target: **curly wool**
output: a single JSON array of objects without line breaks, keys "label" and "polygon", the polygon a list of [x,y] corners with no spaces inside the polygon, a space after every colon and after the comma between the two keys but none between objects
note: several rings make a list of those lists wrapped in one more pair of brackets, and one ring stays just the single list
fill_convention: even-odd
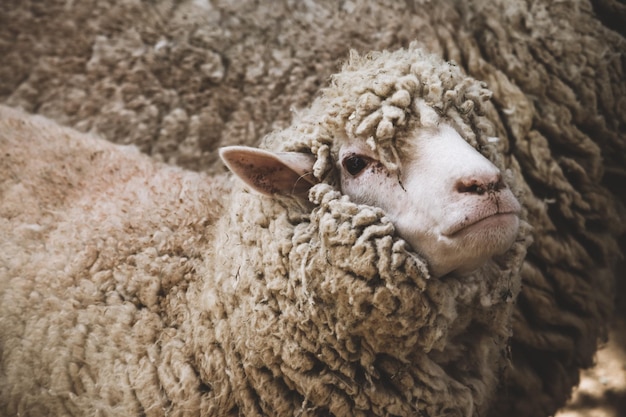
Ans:
[{"label": "curly wool", "polygon": [[[485,409],[504,361],[512,301],[519,291],[520,281],[517,271],[524,256],[529,230],[523,225],[519,240],[508,254],[484,267],[473,276],[459,280],[449,277],[443,282],[430,279],[422,261],[408,268],[399,268],[407,256],[403,241],[392,242],[393,227],[378,212],[352,204],[337,191],[335,172],[336,152],[343,141],[362,140],[378,151],[382,161],[394,171],[410,130],[445,120],[451,122],[469,142],[491,152],[492,159],[498,160],[497,153],[487,143],[494,130],[483,114],[484,103],[491,95],[484,85],[463,75],[458,68],[424,52],[415,44],[406,50],[370,54],[362,57],[355,53],[308,111],[301,113],[291,128],[269,135],[263,144],[271,149],[310,152],[317,155],[314,174],[325,182],[312,189],[311,202],[317,206],[311,214],[309,230],[295,263],[282,267],[280,271],[289,271],[290,286],[301,285],[304,298],[281,303],[277,311],[296,305],[303,308],[295,322],[308,324],[292,331],[322,338],[325,344],[299,343],[300,348],[292,347],[315,371],[329,367],[335,375],[318,381],[293,374],[285,385],[302,393],[313,387],[323,393],[319,399],[311,394],[304,397],[306,406],[337,415],[359,415],[357,410],[369,410],[378,415],[406,415],[420,410],[432,415],[472,415]],[[259,226],[243,227],[252,234],[241,246],[278,239],[273,235],[259,235]],[[267,213],[246,200],[244,213]],[[313,306],[312,317],[325,310],[321,323],[306,314],[309,306]],[[346,394],[346,381],[354,381],[356,377],[365,383],[352,386]],[[254,391],[269,389],[270,384],[265,379]],[[406,374],[407,380],[396,383],[394,374]],[[293,245],[300,240],[296,229],[290,238]],[[250,343],[255,325],[244,340]],[[332,356],[319,355],[331,347]],[[394,274],[385,273],[390,261]],[[275,264],[276,258],[258,265]],[[270,372],[276,378],[283,370]],[[240,259],[243,253],[237,253],[232,259]],[[281,286],[279,293],[290,293]],[[263,276],[276,276],[276,271]],[[257,346],[268,342],[260,339]],[[248,217],[238,213],[237,219]],[[231,223],[228,230],[238,227]]]},{"label": "curly wool", "polygon": [[[506,172],[511,185],[523,198],[529,221],[534,227],[533,238],[535,242],[522,269],[523,287],[519,303],[514,312],[514,329],[512,347],[514,366],[507,369],[502,391],[493,415],[515,413],[522,415],[550,414],[569,397],[571,388],[578,382],[578,369],[592,365],[598,341],[606,337],[606,324],[612,311],[616,261],[620,252],[617,238],[624,233],[623,213],[616,198],[601,183],[603,176],[603,161],[608,161],[609,174],[619,177],[621,168],[611,169],[611,161],[624,153],[604,155],[599,145],[568,120],[568,107],[580,106],[576,103],[560,104],[546,98],[541,111],[550,113],[544,117],[538,117],[532,102],[521,93],[520,89],[499,75],[494,84],[498,89],[497,108],[484,100],[489,94],[479,83],[463,77],[458,68],[442,66],[442,73],[454,73],[449,90],[437,87],[446,84],[436,77],[428,78],[434,71],[426,59],[421,59],[425,71],[416,78],[425,78],[434,85],[435,97],[429,104],[434,109],[446,108],[448,113],[440,116],[453,124],[465,139]],[[335,85],[322,92],[336,108],[324,122],[308,121],[305,115],[296,119],[293,136],[302,136],[303,145],[287,145],[294,150],[311,149],[318,157],[315,174],[319,177],[332,170],[337,147],[342,141],[363,140],[375,147],[380,145],[372,139],[381,134],[380,156],[392,170],[397,151],[393,143],[401,150],[402,132],[410,130],[409,124],[422,120],[414,100],[411,108],[389,105],[395,93],[398,104],[410,89],[394,84],[394,78],[383,75],[375,82],[346,65],[346,71],[333,79]],[[396,80],[408,75],[411,64],[402,53],[382,53],[384,63],[376,63],[397,75]],[[602,130],[597,136],[597,143],[610,138],[617,147],[624,142]],[[394,109],[386,113],[398,116],[392,121],[384,120],[383,113],[385,107]],[[281,148],[271,136],[266,143],[271,148]],[[368,57],[353,56],[352,59],[367,65]],[[342,101],[342,91],[352,94],[351,100]],[[468,88],[468,97],[456,92]],[[528,397],[537,398],[535,402],[527,402]],[[464,111],[473,104],[473,111]],[[568,142],[567,137],[577,138]]]},{"label": "curly wool", "polygon": [[336,415],[346,416],[426,414],[452,416],[479,415],[487,406],[505,358],[506,342],[510,334],[511,297],[520,289],[517,270],[525,253],[526,242],[520,241],[498,264],[492,263],[474,276],[441,280],[430,279],[424,264],[402,241],[393,235],[393,227],[380,210],[354,204],[327,183],[312,188],[311,197],[316,206],[306,220],[293,216],[294,208],[245,193],[234,196],[232,207],[236,207],[218,238],[217,247],[224,247],[211,262],[221,262],[229,269],[217,274],[217,282],[207,282],[199,293],[205,302],[196,314],[209,317],[224,339],[233,342],[224,352],[229,369],[234,370],[233,389],[247,399],[240,411],[246,415]]},{"label": "curly wool", "polygon": [[188,168],[221,172],[215,148],[230,144],[255,144],[272,128],[288,126],[292,109],[305,107],[352,47],[361,51],[396,48],[418,39],[430,51],[457,62],[470,76],[485,81],[493,92],[493,105],[487,104],[487,115],[496,128],[493,157],[502,158],[523,193],[534,241],[522,270],[524,285],[514,313],[514,330],[511,348],[513,364],[496,399],[499,405],[493,415],[528,416],[551,415],[564,404],[578,380],[579,368],[592,366],[598,339],[605,337],[615,294],[613,288],[615,258],[624,253],[626,157],[626,87],[623,58],[625,51],[623,9],[618,0],[582,0],[517,2],[494,0],[411,2],[353,0],[339,4],[334,1],[298,2],[210,2],[157,0],[153,2],[83,0],[79,2],[22,0],[7,3],[0,15],[0,101],[41,114],[82,131],[96,132],[109,140],[133,144],[156,158]]},{"label": "curly wool", "polygon": [[[40,139],[55,151],[43,154],[71,179],[84,170],[76,189],[87,199],[77,206],[60,206],[53,217],[54,236],[36,236],[47,248],[16,255],[31,242],[27,235],[6,234],[20,267],[6,257],[2,301],[3,347],[6,379],[0,387],[0,406],[9,413],[32,415],[65,412],[76,415],[99,412],[135,415],[162,408],[175,415],[196,411],[210,415],[401,415],[476,416],[485,414],[505,362],[513,302],[520,288],[519,270],[529,242],[529,229],[523,221],[518,240],[507,253],[493,259],[471,276],[430,279],[425,263],[394,233],[394,228],[381,210],[352,203],[338,191],[333,175],[330,138],[339,141],[359,130],[352,115],[359,99],[382,80],[406,79],[406,71],[422,82],[437,62],[412,46],[411,50],[360,58],[353,56],[348,71],[360,72],[371,81],[361,91],[351,90],[338,78],[316,102],[294,127],[318,134],[298,135],[291,130],[268,138],[267,145],[279,143],[285,149],[307,146],[318,153],[323,181],[312,188],[309,203],[281,197],[270,199],[246,192],[239,184],[227,195],[228,184],[171,168],[159,168],[138,155],[126,156],[117,148],[87,139],[73,155],[72,131],[61,131],[67,152],[60,152],[53,134]],[[480,143],[487,135],[477,92],[467,80],[462,90],[442,88],[432,99],[427,88],[414,88],[410,102],[423,100],[427,107],[405,106],[405,125],[398,123],[393,138],[377,126],[374,135],[353,137],[377,145],[385,156],[402,153],[402,131],[437,116],[424,117],[429,107],[447,110],[439,116],[462,124],[461,133]],[[106,155],[116,179],[68,162],[82,154],[85,161]],[[417,63],[424,59],[431,65],[387,66],[394,55]],[[218,202],[216,192],[201,182],[213,182],[221,194],[219,213],[208,214],[205,208]],[[90,183],[111,180],[107,193],[95,193]],[[38,347],[45,340],[45,356],[21,348],[26,342]],[[38,294],[47,314],[32,307],[28,294]],[[404,94],[385,88],[382,103]],[[13,127],[1,129],[5,135],[20,135],[13,120]],[[49,378],[34,378],[33,372],[46,368]],[[451,66],[444,66],[443,74],[461,74]],[[33,381],[46,388],[44,393],[31,389]],[[33,175],[45,184],[48,178],[37,170]],[[63,252],[62,266],[55,259],[58,250]],[[23,285],[35,275],[34,288]],[[474,96],[475,106],[462,106]],[[4,224],[12,229],[20,218]],[[451,92],[464,91],[455,101]],[[65,181],[55,184],[63,193]],[[22,224],[40,221],[36,216]],[[16,177],[28,185],[28,177]],[[13,176],[3,176],[12,185]]]},{"label": "curly wool", "polygon": [[[290,128],[270,134],[264,140],[264,146],[277,150],[313,152],[318,158],[313,173],[317,178],[322,179],[333,170],[339,147],[347,141],[361,141],[367,143],[372,150],[377,152],[379,159],[391,173],[398,173],[399,152],[407,152],[406,143],[412,139],[406,136],[420,127],[433,126],[445,121],[454,126],[468,143],[483,150],[486,156],[496,162],[499,157],[490,140],[496,133],[496,129],[485,115],[485,104],[491,97],[491,93],[484,84],[466,76],[454,63],[444,62],[434,55],[426,53],[416,42],[406,50],[374,52],[361,56],[353,50],[341,72],[332,77],[331,86],[322,90],[321,97],[312,104],[311,110],[298,115]],[[504,168],[501,160],[498,167]]]},{"label": "curly wool", "polygon": [[197,409],[199,384],[196,371],[183,352],[186,342],[177,328],[179,318],[189,307],[183,300],[206,249],[212,222],[221,210],[220,202],[214,199],[220,191],[220,180],[156,164],[133,148],[121,147],[58,126],[42,118],[32,118],[5,107],[0,107],[0,145],[3,157],[0,163],[0,288],[0,412],[4,415],[42,416],[59,415],[151,415],[175,408]]}]

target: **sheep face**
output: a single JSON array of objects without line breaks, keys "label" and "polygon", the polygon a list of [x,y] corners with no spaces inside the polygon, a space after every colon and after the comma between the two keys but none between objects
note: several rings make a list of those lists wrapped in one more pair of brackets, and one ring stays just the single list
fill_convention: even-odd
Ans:
[{"label": "sheep face", "polygon": [[473,148],[449,125],[441,125],[417,130],[407,142],[407,150],[401,161],[400,176],[390,174],[367,145],[360,142],[345,145],[340,149],[338,162],[341,175],[341,188],[353,201],[382,208],[394,224],[399,234],[419,253],[427,260],[432,274],[439,277],[451,272],[466,273],[479,267],[492,256],[503,253],[510,248],[517,236],[520,206],[512,193],[504,183],[498,168]]},{"label": "sheep face", "polygon": [[[400,176],[390,173],[367,144],[359,141],[349,142],[340,147],[337,163],[342,191],[355,202],[382,208],[393,223],[399,235],[428,261],[431,275],[441,276],[451,273],[465,273],[475,270],[493,256],[508,251],[518,234],[520,205],[503,181],[499,169],[473,148],[450,126],[442,124],[438,126],[418,129],[406,143],[406,149],[400,161]],[[313,156],[292,152],[275,153],[249,147],[229,147],[220,149],[220,155],[229,169],[256,191],[266,195],[284,194],[303,195],[316,182],[311,174],[315,160]]]}]

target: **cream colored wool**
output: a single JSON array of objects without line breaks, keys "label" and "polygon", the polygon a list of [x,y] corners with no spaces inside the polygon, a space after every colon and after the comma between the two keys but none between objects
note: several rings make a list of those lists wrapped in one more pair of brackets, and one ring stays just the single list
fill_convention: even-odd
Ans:
[{"label": "cream colored wool", "polygon": [[455,62],[468,74],[486,82],[493,95],[494,109],[488,110],[488,118],[496,125],[504,164],[523,177],[515,181],[523,189],[534,240],[522,270],[523,286],[515,311],[511,355],[514,366],[508,367],[493,416],[549,416],[564,404],[578,380],[579,369],[592,366],[597,343],[604,337],[612,312],[614,279],[624,279],[623,272],[615,274],[615,257],[624,252],[626,216],[623,185],[626,180],[626,101],[624,7],[618,0],[580,0],[516,2],[497,0],[399,2],[394,0],[306,1],[222,1],[48,0],[7,1],[0,16],[0,101],[48,116],[57,122],[95,133],[112,141],[131,143],[155,157],[188,168],[219,172],[216,147],[229,144],[256,144],[269,130],[289,125],[293,110],[308,106],[320,86],[324,86],[352,47],[360,51],[394,49],[418,39],[426,49]]},{"label": "cream colored wool", "polygon": [[222,208],[214,198],[220,194],[219,181],[170,167],[159,166],[133,148],[113,146],[108,143],[2,107],[0,111],[0,145],[3,157],[0,163],[0,353],[0,414],[7,416],[161,415],[173,406],[189,409],[197,404],[199,382],[185,352],[184,334],[178,330],[187,309],[184,300],[204,256],[212,223]]},{"label": "cream colored wool", "polygon": [[[413,48],[361,57],[355,54],[309,111],[304,112],[292,128],[266,138],[268,148],[308,150],[319,156],[315,174],[323,181],[311,189],[309,202],[255,195],[222,176],[213,178],[153,163],[132,149],[118,147],[3,108],[0,118],[0,145],[5,158],[1,173],[3,250],[0,267],[0,317],[3,378],[0,382],[0,407],[5,413],[24,415],[201,415],[354,416],[379,415],[484,416],[506,362],[513,301],[520,289],[519,271],[529,242],[529,228],[523,221],[517,243],[505,254],[493,259],[471,276],[430,279],[426,266],[394,232],[394,227],[379,208],[356,205],[338,191],[331,155],[343,139],[365,140],[380,152],[386,165],[395,167],[410,130],[439,120],[452,122],[469,142],[484,149],[500,167],[504,160],[487,142],[495,130],[482,114],[490,93],[479,83],[463,76],[458,68]],[[422,104],[437,110],[440,119],[434,119]]]}]

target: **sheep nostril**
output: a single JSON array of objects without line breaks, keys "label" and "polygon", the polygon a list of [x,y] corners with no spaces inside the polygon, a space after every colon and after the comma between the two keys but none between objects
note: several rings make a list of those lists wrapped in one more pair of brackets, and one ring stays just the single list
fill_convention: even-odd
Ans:
[{"label": "sheep nostril", "polygon": [[481,195],[487,192],[495,192],[505,187],[503,180],[500,174],[494,176],[482,177],[478,176],[464,179],[457,181],[456,186],[456,191],[459,193],[465,193]]},{"label": "sheep nostril", "polygon": [[465,181],[460,181],[457,185],[456,189],[459,193],[482,194],[486,191],[486,187],[477,182],[471,181],[473,182]]}]

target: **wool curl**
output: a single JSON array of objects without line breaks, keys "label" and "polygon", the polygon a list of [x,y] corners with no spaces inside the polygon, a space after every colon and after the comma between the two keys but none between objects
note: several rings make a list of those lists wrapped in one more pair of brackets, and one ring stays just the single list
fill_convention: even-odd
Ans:
[{"label": "wool curl", "polygon": [[[492,94],[483,83],[468,77],[453,62],[443,62],[435,55],[426,53],[415,41],[405,50],[373,52],[361,56],[354,50],[340,73],[333,75],[330,86],[322,90],[320,98],[313,103],[311,110],[297,116],[291,128],[269,135],[264,140],[263,146],[273,149],[287,151],[311,152],[317,156],[317,162],[314,168],[314,176],[321,180],[333,172],[339,146],[348,141],[363,141],[370,147],[390,173],[400,176],[399,153],[411,139],[410,134],[421,127],[434,127],[443,122],[451,124],[468,143],[480,149],[489,147],[489,138],[493,138],[496,130],[485,114],[485,103],[489,101]],[[497,154],[493,151],[484,153],[491,159],[497,159]]]},{"label": "wool curl", "polygon": [[[216,257],[229,267],[213,282],[207,282],[200,293],[206,301],[197,314],[208,316],[215,327],[224,331],[220,339],[228,367],[236,376],[231,379],[233,391],[253,400],[239,405],[245,415],[295,415],[320,416],[413,415],[480,416],[487,408],[505,362],[513,299],[519,290],[518,269],[524,257],[529,229],[524,224],[519,238],[511,250],[470,276],[432,279],[423,260],[393,233],[393,226],[380,209],[355,204],[329,184],[321,183],[312,188],[310,198],[315,206],[304,218],[292,218],[297,211],[290,202],[279,203],[246,193],[237,194],[231,207],[236,207],[228,224],[228,247]],[[239,277],[235,286],[230,279],[235,273]]]}]

